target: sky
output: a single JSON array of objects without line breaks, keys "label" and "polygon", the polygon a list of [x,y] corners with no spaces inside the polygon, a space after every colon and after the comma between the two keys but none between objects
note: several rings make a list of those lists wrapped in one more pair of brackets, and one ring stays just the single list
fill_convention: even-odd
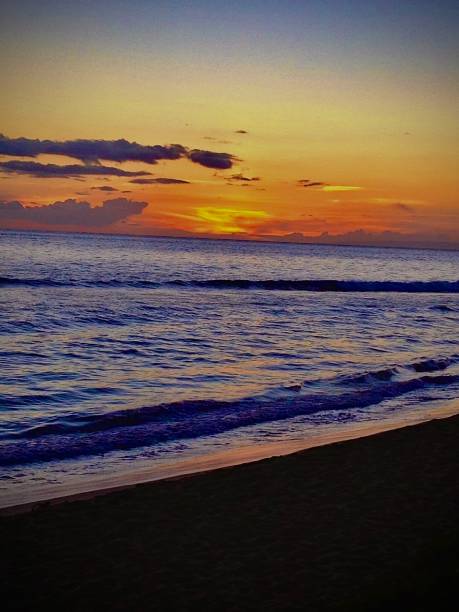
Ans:
[{"label": "sky", "polygon": [[456,1],[328,0],[241,1],[81,0],[16,0],[3,4],[0,37],[2,95],[0,99],[0,228],[87,231],[138,234],[459,248],[459,125],[456,117],[459,106],[459,5]]}]

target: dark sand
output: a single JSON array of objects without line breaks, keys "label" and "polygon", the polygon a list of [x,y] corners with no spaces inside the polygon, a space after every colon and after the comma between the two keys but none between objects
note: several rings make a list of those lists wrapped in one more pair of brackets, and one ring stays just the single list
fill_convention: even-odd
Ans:
[{"label": "dark sand", "polygon": [[408,611],[457,609],[459,598],[459,416],[231,468],[136,487],[87,500],[40,506],[39,510],[0,519],[0,540],[2,548],[1,597],[3,610],[175,610],[268,610],[339,610],[360,611],[404,609]]}]

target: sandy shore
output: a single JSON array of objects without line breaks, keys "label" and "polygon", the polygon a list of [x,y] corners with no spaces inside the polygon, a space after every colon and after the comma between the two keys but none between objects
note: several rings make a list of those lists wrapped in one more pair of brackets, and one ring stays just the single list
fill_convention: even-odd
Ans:
[{"label": "sandy shore", "polygon": [[300,438],[292,440],[271,441],[264,444],[259,443],[248,446],[238,446],[217,452],[213,452],[167,462],[156,462],[146,467],[106,473],[88,478],[72,478],[68,474],[63,482],[55,484],[40,483],[0,490],[0,516],[35,510],[44,502],[54,504],[81,499],[86,499],[111,492],[124,490],[141,483],[145,483],[186,476],[293,453],[315,447],[367,436],[435,419],[445,418],[459,414],[459,400],[451,400],[445,403],[434,404],[427,408],[406,410],[395,413],[389,418],[373,421],[341,423],[333,426],[318,426]]},{"label": "sandy shore", "polygon": [[0,519],[3,568],[1,572],[3,610],[59,609],[72,610],[328,610],[441,610],[454,609],[459,593],[459,477],[459,416],[456,416],[270,459],[178,479],[140,485],[100,497],[41,507],[36,511]]}]

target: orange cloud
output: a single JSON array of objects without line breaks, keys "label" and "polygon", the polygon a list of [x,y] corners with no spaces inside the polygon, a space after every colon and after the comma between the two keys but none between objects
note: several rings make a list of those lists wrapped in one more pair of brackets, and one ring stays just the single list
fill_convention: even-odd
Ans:
[{"label": "orange cloud", "polygon": [[364,188],[358,186],[338,185],[326,185],[322,187],[323,192],[324,191],[329,192],[352,191],[358,191],[363,189]]},{"label": "orange cloud", "polygon": [[172,214],[172,216],[194,222],[192,225],[192,231],[199,232],[207,232],[219,234],[232,233],[244,233],[251,230],[262,221],[267,219],[271,216],[264,211],[206,206],[195,208],[195,214],[182,214],[178,213]]}]

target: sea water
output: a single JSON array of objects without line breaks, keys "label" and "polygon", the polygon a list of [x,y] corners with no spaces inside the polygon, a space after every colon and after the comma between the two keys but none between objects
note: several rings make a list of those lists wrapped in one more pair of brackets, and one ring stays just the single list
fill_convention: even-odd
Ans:
[{"label": "sea water", "polygon": [[372,422],[377,424],[415,412],[418,420],[438,405],[459,397],[459,252],[187,239],[2,231],[0,239],[0,496],[52,484],[65,486],[70,481],[88,482],[104,474],[127,473],[144,466],[153,471],[166,463],[249,446],[305,440],[317,430]]}]

